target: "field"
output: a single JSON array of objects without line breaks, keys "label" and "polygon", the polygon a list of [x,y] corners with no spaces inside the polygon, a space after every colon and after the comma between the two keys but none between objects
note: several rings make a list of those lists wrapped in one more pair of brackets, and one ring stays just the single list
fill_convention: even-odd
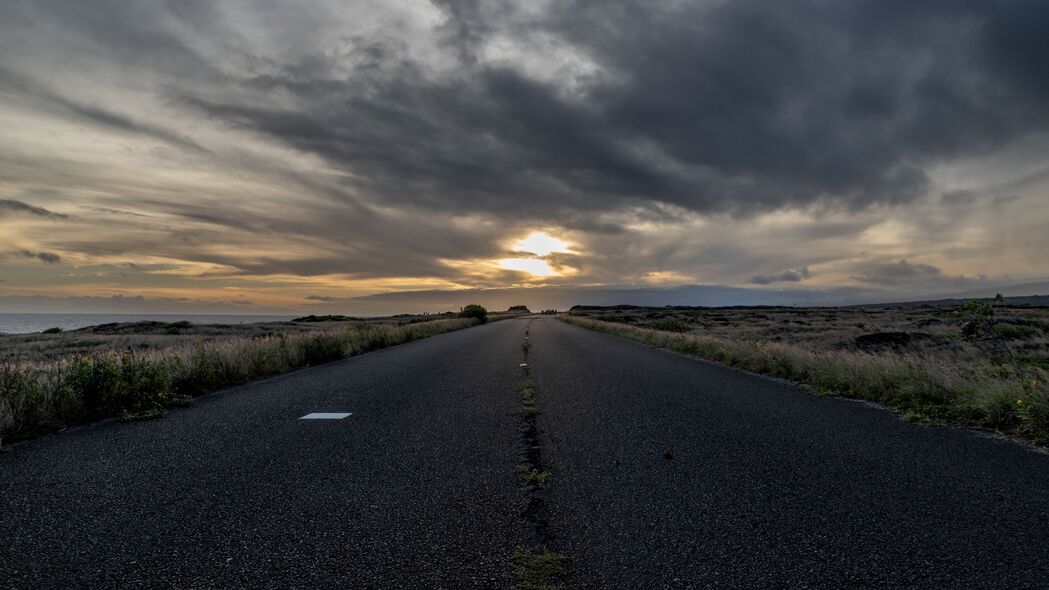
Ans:
[{"label": "field", "polygon": [[[101,325],[68,332],[9,335],[0,335],[0,441],[26,438],[110,416],[131,420],[161,417],[170,407],[189,404],[194,396],[246,382],[477,324],[479,320],[443,314],[366,319],[336,317],[302,318],[296,321],[235,325],[196,325],[184,322],[145,322]],[[492,314],[491,321],[510,316]]]},{"label": "field", "polygon": [[993,305],[978,302],[963,306],[938,306],[830,308],[705,308],[575,307],[562,320],[743,369],[793,380],[820,394],[837,395],[874,401],[898,410],[907,419],[932,424],[953,424],[986,428],[1049,444],[1049,307]]},{"label": "field", "polygon": [[238,338],[256,339],[281,335],[286,337],[351,328],[368,324],[402,325],[439,319],[454,319],[456,314],[447,313],[436,315],[408,315],[374,318],[348,318],[344,316],[309,316],[286,322],[265,322],[246,324],[194,324],[187,322],[134,322],[103,324],[70,331],[21,334],[0,334],[0,364],[37,364],[114,351],[144,353]]}]

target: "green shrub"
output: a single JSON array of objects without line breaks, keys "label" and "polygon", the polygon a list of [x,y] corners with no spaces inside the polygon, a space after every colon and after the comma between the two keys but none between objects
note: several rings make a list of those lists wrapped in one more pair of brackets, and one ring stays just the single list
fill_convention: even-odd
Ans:
[{"label": "green shrub", "polygon": [[1040,332],[1037,328],[1027,325],[1022,325],[1005,322],[998,322],[993,325],[994,332],[1003,338],[1012,339],[1024,339],[1036,336]]},{"label": "green shrub", "polygon": [[43,330],[42,334],[57,334],[63,332],[62,328],[58,327],[52,327],[47,329]]},{"label": "green shrub", "polygon": [[487,310],[483,306],[475,304],[471,304],[464,307],[459,314],[459,318],[465,318],[476,319],[483,323],[487,321]]},{"label": "green shrub", "polygon": [[302,342],[302,356],[304,363],[308,366],[316,365],[338,360],[343,358],[342,348],[333,336],[329,335],[317,335]]},{"label": "green shrub", "polygon": [[1046,373],[1035,370],[1034,377],[1024,382],[1022,396],[1017,398],[1014,407],[1022,424],[1023,431],[1036,442],[1045,445],[1049,445],[1049,382],[1045,381],[1049,377]]},{"label": "green shrub", "polygon": [[111,355],[95,357],[85,357],[74,361],[66,378],[65,385],[71,395],[81,403],[80,411],[88,417],[100,416],[120,408],[119,400],[123,389],[120,376],[120,368]]}]

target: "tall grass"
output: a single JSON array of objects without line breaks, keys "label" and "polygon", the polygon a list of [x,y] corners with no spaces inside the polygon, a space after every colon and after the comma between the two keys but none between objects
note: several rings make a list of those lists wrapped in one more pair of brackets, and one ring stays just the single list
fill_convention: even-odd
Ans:
[{"label": "tall grass", "polygon": [[345,329],[286,335],[282,334],[252,338],[232,338],[142,353],[128,352],[106,352],[58,362],[0,365],[0,441],[26,438],[68,426],[111,416],[120,416],[128,419],[159,416],[170,407],[186,404],[194,396],[257,379],[348,357],[365,352],[475,325],[476,319],[443,319],[406,325],[367,323]]},{"label": "tall grass", "polygon": [[875,401],[897,410],[909,419],[932,424],[952,424],[990,428],[1023,437],[1042,444],[1049,444],[1049,376],[1042,368],[1030,367],[1019,374],[1011,367],[989,362],[952,362],[946,359],[918,354],[883,353],[879,354],[845,350],[813,350],[785,343],[728,339],[697,334],[663,331],[573,316],[561,316],[563,321],[586,328],[611,334],[689,355],[711,360],[733,367],[787,379],[803,385],[818,394],[840,396]]}]

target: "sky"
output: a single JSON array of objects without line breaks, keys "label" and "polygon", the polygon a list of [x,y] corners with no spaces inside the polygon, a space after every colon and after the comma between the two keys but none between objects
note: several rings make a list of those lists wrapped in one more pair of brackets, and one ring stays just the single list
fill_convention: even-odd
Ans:
[{"label": "sky", "polygon": [[0,312],[48,311],[384,314],[452,309],[470,303],[564,308],[577,303],[698,304],[837,304],[912,299],[1047,279],[1049,268],[1049,4],[1041,0],[795,0],[569,0],[553,1],[269,0],[7,0],[0,4]]}]

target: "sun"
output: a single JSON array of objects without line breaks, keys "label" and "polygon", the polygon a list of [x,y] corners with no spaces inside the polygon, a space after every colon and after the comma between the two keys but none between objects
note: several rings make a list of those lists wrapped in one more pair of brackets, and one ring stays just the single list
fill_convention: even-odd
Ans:
[{"label": "sun", "polygon": [[504,269],[518,271],[526,272],[533,276],[542,277],[558,275],[558,272],[553,269],[546,260],[535,258],[513,258],[499,260],[499,266]]},{"label": "sun", "polygon": [[498,260],[498,264],[502,269],[524,272],[534,277],[545,277],[558,276],[562,273],[554,269],[545,258],[551,254],[572,252],[569,245],[562,240],[542,231],[534,231],[523,238],[508,244],[508,249],[516,253],[531,255],[527,257],[509,258]]},{"label": "sun", "polygon": [[557,252],[570,252],[569,246],[564,241],[559,239],[544,232],[534,231],[524,238],[512,244],[513,251],[527,252],[537,256],[545,256]]}]

